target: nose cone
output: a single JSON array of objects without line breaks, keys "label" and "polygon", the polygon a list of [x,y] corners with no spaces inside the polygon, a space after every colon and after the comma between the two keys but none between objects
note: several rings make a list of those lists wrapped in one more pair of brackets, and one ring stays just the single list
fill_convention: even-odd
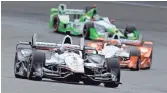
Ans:
[{"label": "nose cone", "polygon": [[65,61],[67,65],[71,70],[72,71],[75,73],[84,73],[84,67],[83,60],[81,58],[73,57],[67,57],[65,60]]}]

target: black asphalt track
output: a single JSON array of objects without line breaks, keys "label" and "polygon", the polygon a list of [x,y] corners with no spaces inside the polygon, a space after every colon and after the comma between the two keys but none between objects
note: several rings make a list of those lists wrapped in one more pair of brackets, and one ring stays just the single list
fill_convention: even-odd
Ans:
[{"label": "black asphalt track", "polygon": [[[2,30],[1,38],[2,50],[1,55],[2,60],[1,61],[2,75],[1,79],[2,83],[2,93],[103,93],[163,93],[167,93],[167,85],[166,87],[167,79],[167,63],[166,59],[167,49],[167,8],[163,8],[158,6],[167,6],[167,2],[139,2],[154,5],[157,7],[151,7],[147,6],[126,4],[117,2],[67,2],[1,2],[2,5],[1,10],[1,24]],[[21,40],[26,41],[30,40],[33,33],[38,34],[41,40],[53,42],[60,43],[64,35],[60,34],[53,33],[49,27],[49,8],[54,7],[59,3],[63,3],[67,4],[67,7],[72,8],[83,8],[88,5],[92,4],[96,4],[101,15],[111,17],[116,20],[115,24],[120,28],[124,28],[126,24],[135,24],[144,36],[145,40],[150,40],[154,42],[154,51],[152,68],[149,70],[141,70],[137,72],[134,72],[126,70],[122,70],[121,81],[123,84],[116,89],[108,88],[103,87],[103,85],[99,86],[89,86],[81,84],[77,85],[73,84],[60,83],[53,81],[45,79],[40,82],[21,79],[15,79],[13,72],[13,67],[15,50],[15,46],[17,42]],[[73,37],[74,43],[77,44],[79,43],[79,37]]]}]

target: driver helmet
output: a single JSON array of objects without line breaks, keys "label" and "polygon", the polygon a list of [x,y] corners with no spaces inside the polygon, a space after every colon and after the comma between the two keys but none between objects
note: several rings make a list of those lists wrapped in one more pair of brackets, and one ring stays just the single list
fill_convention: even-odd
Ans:
[{"label": "driver helmet", "polygon": [[101,20],[101,17],[97,14],[93,16],[93,20],[97,21]]},{"label": "driver helmet", "polygon": [[121,50],[123,50],[127,48],[127,47],[124,43],[121,47]]}]

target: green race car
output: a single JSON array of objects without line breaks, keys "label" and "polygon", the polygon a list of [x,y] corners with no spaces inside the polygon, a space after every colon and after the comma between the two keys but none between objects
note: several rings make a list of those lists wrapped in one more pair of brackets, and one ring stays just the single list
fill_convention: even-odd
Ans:
[{"label": "green race car", "polygon": [[[92,5],[94,6],[90,6],[86,7],[85,11],[87,12],[81,17],[81,19],[82,21],[91,19],[92,21],[93,19],[93,22],[89,22],[89,29],[85,30],[87,31],[86,35],[88,38],[95,39],[99,38],[101,34],[101,37],[107,37],[109,36],[110,37],[114,34],[116,34],[120,36],[120,37],[125,39],[136,40],[140,38],[140,34],[139,32],[134,25],[127,25],[125,29],[123,30],[118,29],[115,25],[111,24],[113,23],[112,20],[110,22],[109,18],[105,17],[102,17],[97,14],[97,10],[96,5]],[[95,32],[93,33],[97,32],[99,34],[91,34],[91,32]],[[105,32],[109,33],[106,35],[108,36],[105,36],[104,35]],[[90,30],[91,28],[92,30],[92,31]],[[99,32],[100,30],[101,32],[101,33]],[[105,30],[102,30],[103,29]]]},{"label": "green race car", "polygon": [[[121,37],[125,38],[134,39],[138,39],[138,37],[139,31],[138,31],[134,29],[131,31],[133,27],[129,26],[126,27],[125,31],[121,31],[114,25],[110,22],[109,18],[105,17],[102,17],[97,14],[97,10],[96,6],[87,6],[85,10],[77,9],[67,9],[65,4],[61,4],[56,8],[51,8],[50,11],[50,28],[52,28],[54,32],[61,32],[73,35],[81,35],[88,39],[94,40],[103,39],[108,37],[111,36],[116,33],[120,35]],[[132,34],[129,34],[130,31]],[[133,36],[131,35],[133,34]]]},{"label": "green race car", "polygon": [[82,29],[83,31],[82,27],[84,24],[84,22],[80,22],[79,19],[79,17],[85,13],[84,10],[74,9],[66,9],[66,5],[62,4],[61,4],[56,8],[51,8],[50,11],[50,28],[52,28],[54,32],[62,32],[74,35],[81,35],[82,33]]}]

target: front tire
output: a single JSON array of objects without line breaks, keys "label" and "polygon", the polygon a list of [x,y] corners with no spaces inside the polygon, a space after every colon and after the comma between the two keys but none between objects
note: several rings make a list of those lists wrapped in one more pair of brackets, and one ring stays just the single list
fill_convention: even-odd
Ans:
[{"label": "front tire", "polygon": [[53,22],[53,32],[58,32],[59,23],[59,19],[58,16],[55,16]]},{"label": "front tire", "polygon": [[136,66],[136,68],[130,68],[131,71],[139,71],[140,69],[140,58],[138,58]]},{"label": "front tire", "polygon": [[[43,76],[43,69],[42,69],[45,63],[45,53],[41,52],[34,50],[36,51],[33,51],[31,56],[30,61],[27,68],[27,78],[31,80],[34,80],[41,81]],[[37,73],[34,75],[32,74]]]},{"label": "front tire", "polygon": [[[26,78],[26,73],[21,64],[21,67],[18,68],[18,67],[16,66],[18,62],[18,56],[17,53],[15,53],[15,61],[14,61],[14,74],[16,78],[25,79]],[[24,74],[20,75],[17,74],[20,71],[20,69],[22,70],[22,73]],[[22,68],[22,69],[21,68]],[[19,71],[18,70],[19,70]]]},{"label": "front tire", "polygon": [[131,47],[130,51],[131,49],[130,53],[130,57],[133,56],[137,56],[138,57],[136,65],[136,68],[130,68],[131,71],[139,71],[140,69],[140,65],[141,61],[140,56],[140,51],[136,48],[138,47]]},{"label": "front tire", "polygon": [[86,39],[90,39],[90,28],[93,28],[93,23],[88,23],[90,22],[86,23],[84,27],[82,36]]},{"label": "front tire", "polygon": [[114,74],[116,77],[116,81],[113,81],[105,83],[104,84],[105,87],[115,88],[119,86],[121,72],[120,71],[120,64],[118,58],[107,58],[106,61],[107,68],[107,72]]},{"label": "front tire", "polygon": [[152,64],[152,55],[153,57],[152,53],[154,52],[151,52],[150,60],[150,64],[148,68],[146,69],[150,69]]}]

